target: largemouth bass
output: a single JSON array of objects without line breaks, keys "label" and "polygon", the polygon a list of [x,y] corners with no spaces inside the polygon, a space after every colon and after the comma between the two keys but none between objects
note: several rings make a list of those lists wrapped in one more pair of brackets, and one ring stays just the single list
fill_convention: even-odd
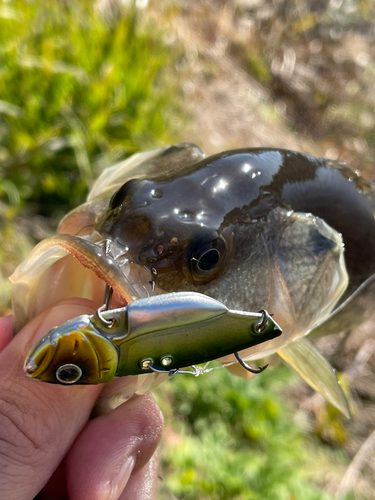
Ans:
[{"label": "largemouth bass", "polygon": [[[374,193],[372,186],[342,164],[290,151],[271,149],[245,149],[225,152],[206,158],[197,146],[184,143],[178,145],[140,154],[104,171],[91,190],[87,202],[67,215],[60,224],[57,235],[40,243],[12,276],[14,287],[13,300],[16,331],[44,309],[63,299],[77,297],[90,299],[99,307],[102,303],[106,284],[114,290],[112,307],[124,307],[141,298],[178,291],[198,292],[218,300],[230,309],[250,311],[269,310],[283,331],[282,335],[240,352],[246,360],[263,358],[277,352],[299,372],[310,385],[348,415],[346,402],[330,365],[306,338],[305,334],[340,331],[343,320],[348,330],[361,319],[353,310],[362,300],[373,296],[374,252],[375,248]],[[154,373],[113,381],[103,393],[109,406],[115,406],[135,393],[143,393],[166,376]]]}]

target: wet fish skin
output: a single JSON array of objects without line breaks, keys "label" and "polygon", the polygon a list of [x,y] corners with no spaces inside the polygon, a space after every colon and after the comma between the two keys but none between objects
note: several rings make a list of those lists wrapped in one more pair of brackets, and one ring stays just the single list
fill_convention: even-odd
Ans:
[{"label": "wet fish skin", "polygon": [[345,261],[350,279],[347,296],[375,271],[375,200],[373,186],[341,163],[317,158],[288,150],[262,148],[229,151],[205,158],[194,164],[177,169],[173,172],[154,174],[152,178],[138,178],[127,181],[112,197],[108,211],[97,221],[96,230],[103,235],[113,239],[129,249],[129,253],[140,265],[158,270],[156,281],[162,283],[163,290],[170,291],[179,287],[188,287],[187,280],[193,287],[210,280],[226,270],[224,261],[214,273],[196,273],[189,262],[194,256],[193,246],[206,245],[208,249],[214,240],[220,245],[223,239],[226,246],[230,246],[233,228],[261,224],[274,208],[287,209],[302,213],[310,213],[322,219],[331,227],[343,236],[345,247]]}]

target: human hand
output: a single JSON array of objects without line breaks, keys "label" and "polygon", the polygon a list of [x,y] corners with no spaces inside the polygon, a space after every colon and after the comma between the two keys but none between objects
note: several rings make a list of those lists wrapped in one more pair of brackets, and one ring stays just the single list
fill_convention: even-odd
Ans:
[{"label": "human hand", "polygon": [[92,312],[85,301],[76,300],[72,303],[58,305],[32,320],[16,337],[12,338],[12,317],[0,318],[0,499],[5,500],[76,500],[146,500],[153,499],[158,468],[158,462],[156,448],[160,439],[163,421],[161,413],[150,394],[134,397],[108,414],[88,420],[102,386],[64,386],[42,383],[26,377],[23,371],[23,364],[30,347],[54,326],[76,316]]}]

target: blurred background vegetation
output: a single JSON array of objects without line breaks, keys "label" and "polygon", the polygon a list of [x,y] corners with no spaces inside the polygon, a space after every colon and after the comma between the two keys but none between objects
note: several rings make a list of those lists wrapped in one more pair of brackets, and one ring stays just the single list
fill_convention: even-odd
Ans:
[{"label": "blurred background vegetation", "polygon": [[[0,0],[0,305],[3,312],[9,308],[10,285],[7,278],[36,242],[52,234],[61,216],[83,201],[91,182],[102,169],[136,152],[180,140],[196,142],[207,154],[236,147],[267,146],[295,149],[320,156],[343,160],[369,178],[375,179],[375,89],[375,13],[372,0],[197,0],[185,1],[67,0]],[[374,499],[375,348],[372,322],[365,328],[351,336],[343,346],[338,335],[322,342],[319,347],[334,361],[350,394],[354,419],[348,424],[282,364],[248,382],[231,376],[224,370],[217,370],[198,379],[178,377],[160,387],[156,394],[167,421],[161,453],[162,461],[160,499],[247,500]]]}]

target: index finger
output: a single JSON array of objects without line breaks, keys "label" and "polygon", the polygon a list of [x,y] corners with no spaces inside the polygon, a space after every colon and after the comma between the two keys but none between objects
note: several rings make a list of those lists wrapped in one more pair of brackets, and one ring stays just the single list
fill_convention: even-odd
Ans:
[{"label": "index finger", "polygon": [[23,371],[23,363],[32,344],[54,327],[73,317],[92,311],[87,305],[87,301],[77,301],[73,303],[55,306],[28,324],[4,349],[0,355],[0,497],[9,500],[30,500],[42,489],[87,421],[102,386],[63,386],[39,382],[26,377]]},{"label": "index finger", "polygon": [[0,320],[0,354],[6,346],[11,341],[13,336],[12,333],[13,317],[9,315],[10,316],[1,317]]}]

